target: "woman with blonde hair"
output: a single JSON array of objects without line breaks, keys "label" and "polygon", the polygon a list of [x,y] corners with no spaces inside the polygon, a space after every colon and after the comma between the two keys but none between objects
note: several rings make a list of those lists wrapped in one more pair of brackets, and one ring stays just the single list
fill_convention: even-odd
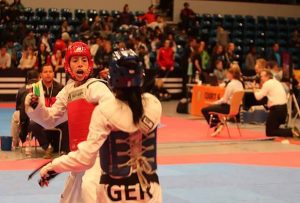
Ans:
[{"label": "woman with blonde hair", "polygon": [[[238,91],[243,91],[244,89],[243,85],[241,81],[241,73],[239,65],[236,63],[232,63],[229,68],[226,76],[229,81],[229,82],[226,87],[223,97],[218,100],[211,105],[202,109],[202,113],[208,123],[209,123],[210,117],[209,112],[215,112],[227,114],[229,113],[230,109],[231,100],[234,93]],[[212,121],[209,127],[212,128],[214,127],[215,129],[211,136],[215,136],[219,134],[222,130],[224,126],[224,124],[220,121],[218,117],[213,117]]]}]

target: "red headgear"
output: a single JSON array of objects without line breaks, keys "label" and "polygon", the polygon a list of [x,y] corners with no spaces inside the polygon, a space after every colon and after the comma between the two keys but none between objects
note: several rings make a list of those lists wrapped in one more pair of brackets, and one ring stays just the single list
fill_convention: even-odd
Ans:
[{"label": "red headgear", "polygon": [[89,48],[88,45],[82,42],[74,42],[68,49],[66,53],[65,62],[65,71],[68,75],[69,74],[72,79],[75,79],[75,76],[71,69],[70,65],[70,61],[71,57],[76,56],[86,56],[88,59],[90,73],[86,78],[86,79],[90,77],[92,75],[93,69],[93,61],[91,53]]}]

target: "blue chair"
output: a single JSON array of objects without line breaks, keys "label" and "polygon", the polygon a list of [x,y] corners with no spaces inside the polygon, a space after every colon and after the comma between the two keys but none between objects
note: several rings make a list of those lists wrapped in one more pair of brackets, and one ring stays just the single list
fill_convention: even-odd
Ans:
[{"label": "blue chair", "polygon": [[226,30],[231,30],[233,26],[233,23],[232,22],[224,21],[223,24],[223,28]]},{"label": "blue chair", "polygon": [[48,16],[53,18],[54,19],[59,17],[60,15],[60,13],[58,9],[56,8],[49,8],[48,11]]},{"label": "blue chair", "polygon": [[246,38],[243,40],[244,46],[247,45],[248,46],[254,44],[254,40],[250,38]]},{"label": "blue chair", "polygon": [[269,38],[275,38],[275,32],[271,31],[267,31],[266,33],[266,37]]},{"label": "blue chair", "polygon": [[260,24],[266,24],[266,18],[263,16],[257,16],[257,23]]},{"label": "blue chair", "polygon": [[51,25],[49,29],[51,33],[51,35],[52,33],[55,38],[59,38],[60,30],[60,26],[58,25]]},{"label": "blue chair", "polygon": [[256,39],[255,41],[255,45],[260,47],[265,46],[265,40],[261,39]]},{"label": "blue chair", "polygon": [[270,24],[277,24],[277,19],[276,18],[272,16],[268,16],[267,19],[267,23]]},{"label": "blue chair", "polygon": [[47,16],[47,13],[44,8],[36,8],[35,11],[35,15],[41,18],[41,19]]},{"label": "blue chair", "polygon": [[275,42],[275,40],[271,38],[268,38],[266,41],[266,45],[267,47],[271,47]]},{"label": "blue chair", "polygon": [[42,33],[48,32],[48,26],[46,25],[40,24],[36,26],[35,31],[37,33],[44,34]]},{"label": "blue chair", "polygon": [[72,14],[71,10],[66,8],[62,8],[60,12],[62,18],[63,17],[67,19],[71,19],[72,18]]},{"label": "blue chair", "polygon": [[246,22],[244,25],[244,30],[247,31],[245,30],[249,31],[248,30],[254,31],[256,26],[255,25],[254,23]]},{"label": "blue chair", "polygon": [[89,9],[88,8],[87,13],[88,18],[94,20],[94,19],[98,14],[99,13],[95,10],[93,9]]},{"label": "blue chair", "polygon": [[79,19],[73,17],[73,19],[72,17],[69,21],[69,24],[75,27],[78,27],[76,26],[80,25],[80,23]]},{"label": "blue chair", "polygon": [[101,17],[106,17],[110,15],[110,13],[106,10],[101,10],[100,9],[99,14]]},{"label": "blue chair", "polygon": [[255,36],[255,32],[254,31],[246,30],[248,31],[244,31],[244,37],[247,38],[254,38]]},{"label": "blue chair", "polygon": [[23,15],[27,17],[27,19],[33,17],[34,15],[33,9],[30,7],[26,7],[24,10],[23,14],[25,14]]},{"label": "blue chair", "polygon": [[215,22],[219,22],[217,23],[222,24],[224,20],[224,17],[220,14],[214,14],[213,17],[213,21]]},{"label": "blue chair", "polygon": [[34,16],[30,18],[29,18],[27,22],[27,24],[30,24],[36,26],[40,23],[41,20],[39,16]]},{"label": "blue chair", "polygon": [[67,19],[64,17],[61,16],[59,17],[54,20],[54,24],[57,25],[59,25],[60,26],[64,20],[68,20],[67,21],[70,19]]},{"label": "blue chair", "polygon": [[206,14],[208,13],[202,15],[204,21],[210,21],[211,23],[212,19],[212,15],[210,14]]},{"label": "blue chair", "polygon": [[295,18],[289,17],[288,19],[287,17],[287,22],[288,26],[296,26],[297,24],[297,22]]},{"label": "blue chair", "polygon": [[43,20],[43,22],[41,23],[48,25],[46,26],[50,26],[53,25],[55,21],[54,20],[52,16],[46,16]]},{"label": "blue chair", "polygon": [[235,15],[234,17],[234,21],[240,23],[244,23],[244,17],[241,15]]},{"label": "blue chair", "polygon": [[86,19],[86,11],[82,9],[75,9],[75,10],[74,14],[76,19],[77,19],[81,22],[85,17]]},{"label": "blue chair", "polygon": [[224,22],[226,22],[233,23],[234,19],[232,15],[224,15]]},{"label": "blue chair", "polygon": [[244,22],[247,23],[255,24],[255,20],[253,16],[249,15],[246,15],[244,19]]},{"label": "blue chair", "polygon": [[287,43],[288,45],[287,40],[283,39],[279,39],[278,42],[281,48],[282,47],[287,47]]},{"label": "blue chair", "polygon": [[112,17],[117,18],[119,18],[120,14],[120,11],[116,10],[112,10],[111,13]]},{"label": "blue chair", "polygon": [[277,21],[278,23],[278,25],[285,25],[286,27],[287,23],[287,20],[283,17],[278,17]]}]

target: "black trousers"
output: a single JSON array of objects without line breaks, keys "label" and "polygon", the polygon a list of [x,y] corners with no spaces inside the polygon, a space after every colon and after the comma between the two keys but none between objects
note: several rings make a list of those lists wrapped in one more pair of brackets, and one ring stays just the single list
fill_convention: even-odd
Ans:
[{"label": "black trousers", "polygon": [[280,125],[286,123],[287,113],[287,105],[285,104],[283,105],[277,105],[270,107],[270,111],[267,118],[266,127],[266,135],[269,136],[288,137],[293,137],[293,134],[290,128],[280,128]]},{"label": "black trousers", "polygon": [[[59,136],[55,136],[50,134],[45,133],[44,128],[38,124],[32,121],[31,121],[27,130],[32,132],[32,136],[36,137],[41,147],[42,147],[45,151],[48,147],[50,143],[53,148],[54,152],[58,152],[59,144]],[[61,150],[65,152],[69,152],[68,128],[68,124],[69,123],[65,122],[55,127],[62,130],[62,135]]]},{"label": "black trousers", "polygon": [[[208,123],[209,123],[210,117],[209,112],[214,112],[228,114],[230,110],[230,105],[226,104],[215,104],[217,105],[212,105],[202,108],[202,110],[201,111],[207,122]],[[210,126],[211,127],[215,127],[220,122],[219,118],[215,116],[214,118],[213,116],[212,122]]]}]

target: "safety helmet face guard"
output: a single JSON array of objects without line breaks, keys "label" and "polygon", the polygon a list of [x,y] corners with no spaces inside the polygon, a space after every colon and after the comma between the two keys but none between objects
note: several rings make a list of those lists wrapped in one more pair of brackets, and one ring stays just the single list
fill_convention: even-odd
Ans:
[{"label": "safety helmet face guard", "polygon": [[128,49],[124,50],[120,50],[113,52],[112,56],[112,60],[110,64],[109,71],[109,82],[111,86],[111,87],[116,88],[137,87],[141,87],[143,82],[143,68],[141,63],[138,58],[137,54],[132,50],[131,49]]},{"label": "safety helmet face guard", "polygon": [[73,56],[86,56],[88,59],[88,64],[89,74],[84,78],[87,79],[91,77],[93,72],[93,65],[94,67],[92,56],[89,48],[88,45],[82,42],[74,42],[68,49],[66,54],[65,61],[65,72],[70,75],[70,77],[74,80],[76,80],[75,73],[74,74],[70,66],[70,61]]}]

